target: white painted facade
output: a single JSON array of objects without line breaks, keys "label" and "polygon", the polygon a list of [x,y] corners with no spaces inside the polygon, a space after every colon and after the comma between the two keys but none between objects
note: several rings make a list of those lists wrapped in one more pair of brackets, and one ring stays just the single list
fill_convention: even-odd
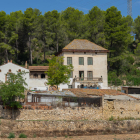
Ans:
[{"label": "white painted facade", "polygon": [[18,65],[15,64],[11,62],[7,63],[3,65],[0,66],[0,82],[1,80],[4,84],[6,80],[6,74],[10,72],[8,71],[11,71],[11,73],[17,74],[17,73],[19,70],[27,72],[24,76],[25,81],[28,85],[26,88],[28,89],[29,87],[29,69],[27,69]]},{"label": "white painted facade", "polygon": [[[96,77],[102,77],[103,81],[102,82],[98,82],[98,85],[100,85],[101,89],[108,89],[108,82],[107,65],[107,53],[91,53],[85,52],[87,53],[81,52],[64,52],[59,55],[64,57],[64,65],[67,65],[67,59],[68,57],[72,57],[72,64],[74,68],[73,74],[73,78],[78,77],[79,77],[79,71],[84,71],[84,77],[87,77],[87,73],[88,71],[92,71],[93,73],[93,78]],[[88,60],[87,62],[88,57],[92,57],[93,59],[93,65],[88,65]],[[79,65],[79,57],[84,57],[84,65]],[[74,84],[74,88],[76,88],[82,84],[79,82],[75,82]],[[72,85],[72,82],[71,83]]]}]

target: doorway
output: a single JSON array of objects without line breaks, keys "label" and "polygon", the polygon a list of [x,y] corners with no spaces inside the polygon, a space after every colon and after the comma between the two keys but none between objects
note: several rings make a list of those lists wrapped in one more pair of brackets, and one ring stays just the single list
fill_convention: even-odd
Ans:
[{"label": "doorway", "polygon": [[84,80],[84,71],[79,71],[79,79],[80,81]]}]

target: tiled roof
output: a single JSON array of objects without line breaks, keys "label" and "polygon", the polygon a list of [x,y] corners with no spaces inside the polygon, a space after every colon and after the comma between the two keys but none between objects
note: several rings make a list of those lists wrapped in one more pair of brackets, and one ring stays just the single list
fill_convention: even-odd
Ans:
[{"label": "tiled roof", "polygon": [[29,70],[32,71],[44,71],[48,70],[49,66],[29,66]]},{"label": "tiled roof", "polygon": [[93,96],[97,96],[110,95],[114,96],[121,95],[125,95],[129,97],[135,99],[139,99],[135,97],[129,95],[116,90],[106,89],[62,89],[65,91],[66,90],[70,91],[76,95],[76,96],[81,97],[86,97],[92,95]]},{"label": "tiled roof", "polygon": [[108,50],[96,44],[85,39],[75,39],[65,47],[64,46],[63,50],[69,49],[73,49],[86,50]]}]

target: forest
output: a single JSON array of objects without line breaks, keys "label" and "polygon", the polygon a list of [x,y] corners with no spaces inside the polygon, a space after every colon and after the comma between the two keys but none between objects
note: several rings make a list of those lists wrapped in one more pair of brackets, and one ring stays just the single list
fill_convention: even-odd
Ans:
[{"label": "forest", "polygon": [[104,11],[99,8],[95,6],[86,14],[79,10],[71,7],[69,7],[63,11],[59,12],[56,10],[45,12],[44,14],[38,9],[27,8],[24,13],[21,11],[11,12],[10,15],[3,11],[0,11],[0,65],[7,62],[9,60],[13,60],[13,62],[20,65],[24,65],[26,60],[30,65],[48,65],[47,58],[59,51],[74,39],[87,39],[109,50],[108,57],[108,65],[109,81],[111,84],[120,85],[122,84],[122,80],[127,80],[128,84],[133,85],[140,85],[140,70],[137,68],[140,67],[140,16],[133,20],[130,16],[122,16],[121,12],[117,8],[113,6]]}]

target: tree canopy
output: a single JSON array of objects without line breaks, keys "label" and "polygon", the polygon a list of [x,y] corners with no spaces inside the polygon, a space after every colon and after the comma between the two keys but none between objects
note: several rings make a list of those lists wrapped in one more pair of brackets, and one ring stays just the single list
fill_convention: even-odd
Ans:
[{"label": "tree canopy", "polygon": [[[128,56],[136,58],[137,54],[136,54],[140,41],[140,16],[133,20],[130,16],[122,16],[121,12],[117,8],[113,6],[109,8],[105,11],[95,6],[86,14],[79,10],[72,7],[69,7],[63,11],[59,12],[56,10],[45,12],[44,14],[38,9],[27,8],[24,12],[20,11],[12,12],[8,16],[4,11],[0,11],[0,64],[8,61],[8,59],[12,59],[15,64],[23,65],[27,61],[32,65],[48,65],[48,58],[53,54],[59,51],[74,39],[87,39],[109,50],[108,57],[108,68],[109,72],[111,71],[116,72],[117,76],[121,75],[126,74],[124,64],[127,60]],[[135,71],[140,64],[137,62],[133,64],[127,65],[130,69]],[[132,35],[135,34],[135,37]]]},{"label": "tree canopy", "polygon": [[21,106],[19,101],[16,101],[17,97],[18,98],[24,99],[24,93],[26,89],[27,83],[26,83],[24,78],[22,77],[27,73],[23,71],[24,72],[17,72],[17,74],[12,73],[8,73],[7,77],[7,81],[5,83],[1,83],[0,86],[0,92],[1,100],[3,101],[4,105],[7,105],[13,108],[15,107],[20,108]]},{"label": "tree canopy", "polygon": [[73,70],[73,66],[71,65],[63,65],[63,63],[64,61],[62,56],[56,57],[58,56],[52,56],[54,57],[50,60],[49,58],[48,62],[49,60],[49,68],[47,72],[46,72],[48,77],[47,80],[48,80],[47,84],[52,86],[57,85],[57,86],[62,83],[63,84],[68,84],[69,82],[70,74]]}]

